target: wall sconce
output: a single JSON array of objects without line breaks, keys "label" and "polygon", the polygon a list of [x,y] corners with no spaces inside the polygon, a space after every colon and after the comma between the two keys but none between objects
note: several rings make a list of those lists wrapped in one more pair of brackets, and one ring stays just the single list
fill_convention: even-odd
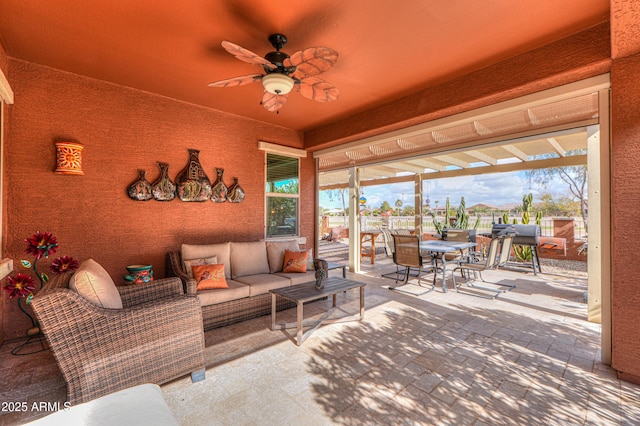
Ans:
[{"label": "wall sconce", "polygon": [[56,163],[57,167],[54,172],[55,174],[74,175],[84,175],[82,168],[82,155],[83,145],[75,142],[55,142],[56,150]]}]

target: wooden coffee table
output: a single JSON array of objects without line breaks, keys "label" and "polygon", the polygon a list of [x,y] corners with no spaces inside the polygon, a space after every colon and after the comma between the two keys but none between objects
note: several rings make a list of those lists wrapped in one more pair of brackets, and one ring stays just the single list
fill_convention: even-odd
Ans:
[{"label": "wooden coffee table", "polygon": [[[294,341],[299,346],[308,338],[310,334],[323,324],[359,320],[361,321],[364,317],[364,289],[366,283],[350,280],[338,277],[330,277],[325,280],[324,287],[318,291],[315,287],[315,282],[305,283],[297,285],[270,290],[272,297],[272,308],[271,315],[272,319],[271,330],[280,330],[292,328],[297,328],[296,336]],[[350,315],[345,317],[335,318],[329,318],[337,307],[337,293],[352,289],[360,288],[360,310],[359,315]],[[304,321],[303,315],[304,303],[320,299],[328,296],[332,296],[332,307],[319,319],[310,320]],[[279,296],[289,300],[295,302],[297,306],[297,321],[294,323],[276,323],[276,298]],[[311,326],[311,328],[303,333],[303,327]]]}]

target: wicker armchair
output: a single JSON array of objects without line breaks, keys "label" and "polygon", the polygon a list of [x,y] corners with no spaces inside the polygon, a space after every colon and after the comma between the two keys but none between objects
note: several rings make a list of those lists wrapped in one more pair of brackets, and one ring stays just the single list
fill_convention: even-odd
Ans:
[{"label": "wicker armchair", "polygon": [[145,383],[162,384],[190,373],[194,381],[204,379],[204,341],[202,315],[198,299],[194,296],[184,295],[182,284],[178,278],[160,279],[148,284],[117,287],[122,299],[123,309],[107,309],[96,306],[68,287],[72,273],[66,273],[53,278],[33,300],[32,305],[37,318],[67,384],[67,400],[73,404],[82,403],[119,390]]}]

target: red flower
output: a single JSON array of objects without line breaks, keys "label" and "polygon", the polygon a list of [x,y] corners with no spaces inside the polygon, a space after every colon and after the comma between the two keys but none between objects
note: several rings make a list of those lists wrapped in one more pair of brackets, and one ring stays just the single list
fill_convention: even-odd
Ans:
[{"label": "red flower", "polygon": [[28,245],[24,252],[26,254],[33,254],[37,260],[44,256],[45,258],[56,252],[58,245],[57,239],[50,233],[42,233],[38,230],[37,233],[24,240]]},{"label": "red flower", "polygon": [[20,297],[26,297],[30,295],[35,289],[35,282],[33,278],[29,275],[18,273],[15,277],[11,276],[7,277],[7,285],[4,286],[3,289],[9,292],[9,298]]},{"label": "red flower", "polygon": [[50,268],[54,273],[61,274],[66,272],[75,270],[79,268],[79,261],[69,256],[63,256],[58,258],[53,261]]}]

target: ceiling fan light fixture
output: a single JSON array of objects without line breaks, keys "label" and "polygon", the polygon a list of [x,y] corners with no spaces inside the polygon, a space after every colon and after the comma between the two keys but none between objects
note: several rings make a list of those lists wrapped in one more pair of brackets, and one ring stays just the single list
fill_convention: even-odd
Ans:
[{"label": "ceiling fan light fixture", "polygon": [[290,77],[284,74],[275,72],[268,74],[262,77],[262,83],[265,90],[270,93],[278,95],[285,95],[289,93],[292,89],[294,85],[294,80]]}]

